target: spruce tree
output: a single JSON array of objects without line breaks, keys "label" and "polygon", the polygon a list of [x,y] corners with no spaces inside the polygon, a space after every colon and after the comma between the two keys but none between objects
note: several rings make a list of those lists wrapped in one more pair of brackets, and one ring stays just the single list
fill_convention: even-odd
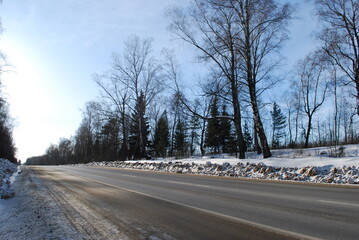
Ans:
[{"label": "spruce tree", "polygon": [[147,143],[148,145],[147,137],[149,133],[148,119],[145,116],[146,107],[145,98],[143,92],[141,91],[136,103],[134,111],[131,118],[130,133],[129,144],[130,142],[130,153],[133,159],[141,159],[147,157],[146,149]]},{"label": "spruce tree", "polygon": [[198,132],[201,127],[200,126],[200,120],[198,116],[194,114],[193,113],[190,119],[190,127],[189,125],[190,131],[190,154],[192,155],[195,153],[196,145],[199,145],[199,140],[200,136]]},{"label": "spruce tree", "polygon": [[185,156],[186,140],[186,136],[185,123],[180,119],[179,119],[176,126],[175,133],[175,139],[174,148],[176,153],[176,157],[181,157]]},{"label": "spruce tree", "polygon": [[247,150],[251,148],[252,146],[252,139],[253,141],[249,128],[248,123],[246,120],[243,129],[244,127],[244,137],[246,145]]},{"label": "spruce tree", "polygon": [[[231,144],[233,144],[232,140],[231,131],[231,123],[229,118],[222,118],[220,119],[219,120],[219,127],[218,132],[220,141],[219,139],[219,141],[221,148],[222,153],[229,153],[231,148]],[[224,103],[224,105],[222,105],[222,111],[221,115],[224,117],[228,117],[229,115],[227,111],[227,107]]]},{"label": "spruce tree", "polygon": [[167,149],[169,146],[169,129],[167,115],[166,110],[161,116],[158,121],[155,129],[154,140],[154,148],[157,156],[162,157],[166,157],[167,153]]},{"label": "spruce tree", "polygon": [[[119,121],[115,118],[110,118],[102,127],[101,135],[102,139],[102,149],[103,153],[102,160],[109,161],[117,160],[119,152],[120,145],[119,134],[120,128]],[[96,146],[96,142],[95,140],[95,144]]]},{"label": "spruce tree", "polygon": [[272,146],[275,147],[279,147],[281,138],[285,136],[285,132],[283,130],[286,126],[286,116],[282,113],[280,108],[278,104],[275,102],[274,102],[272,111],[270,111],[272,120]]},{"label": "spruce tree", "polygon": [[210,111],[210,115],[211,119],[209,120],[207,125],[205,142],[206,146],[210,148],[212,153],[219,153],[219,151],[221,143],[221,136],[220,121],[217,117],[219,116],[218,105],[218,97],[214,97],[211,106]]}]

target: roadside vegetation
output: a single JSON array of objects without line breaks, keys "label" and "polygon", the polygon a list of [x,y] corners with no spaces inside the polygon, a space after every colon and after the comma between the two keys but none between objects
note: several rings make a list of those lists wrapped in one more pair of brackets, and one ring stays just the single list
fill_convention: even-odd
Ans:
[{"label": "roadside vegetation", "polygon": [[[11,162],[17,164],[17,160],[15,156],[16,154],[16,150],[15,145],[13,139],[13,120],[9,113],[9,105],[7,101],[6,97],[2,90],[3,89],[3,85],[1,81],[1,75],[8,65],[7,63],[5,54],[0,51],[0,158],[7,159]],[[1,22],[0,18],[0,34],[2,30]]]}]

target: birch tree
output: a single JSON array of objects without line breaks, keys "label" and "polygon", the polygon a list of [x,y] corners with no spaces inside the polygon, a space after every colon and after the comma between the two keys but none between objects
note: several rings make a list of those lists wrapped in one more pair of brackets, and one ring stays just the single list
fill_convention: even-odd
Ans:
[{"label": "birch tree", "polygon": [[170,15],[172,17],[170,28],[172,32],[181,39],[199,50],[199,59],[213,64],[222,78],[230,88],[234,124],[236,129],[240,157],[244,159],[245,145],[241,124],[242,119],[240,101],[238,95],[244,93],[239,91],[244,83],[247,88],[255,122],[254,123],[263,151],[263,157],[270,157],[271,153],[259,111],[258,99],[263,92],[275,83],[269,76],[279,62],[270,60],[279,49],[287,38],[286,27],[293,11],[292,7],[288,4],[283,5],[274,0],[228,0],[224,1],[216,0],[193,0],[191,6],[187,11],[179,9],[173,10]]},{"label": "birch tree", "polygon": [[298,74],[299,80],[297,84],[302,104],[302,110],[307,117],[307,126],[305,130],[305,143],[304,147],[308,149],[309,143],[309,138],[312,130],[313,118],[314,113],[316,113],[324,103],[327,94],[329,83],[326,79],[326,73],[325,64],[320,57],[320,53],[314,52],[309,54],[306,58],[299,62],[298,67]]},{"label": "birch tree", "polygon": [[323,48],[325,52],[335,63],[354,86],[356,92],[355,96],[357,103],[357,113],[359,116],[359,2],[356,0],[315,0],[317,15],[323,24],[320,32],[317,37],[323,42]]},{"label": "birch tree", "polygon": [[[135,111],[136,104],[141,97],[145,100],[144,107],[149,106],[164,89],[164,85],[163,78],[161,73],[162,69],[161,65],[158,60],[151,55],[152,47],[152,41],[149,39],[141,39],[136,36],[131,36],[124,43],[124,50],[122,54],[113,53],[113,65],[111,70],[102,76],[96,76],[95,80],[101,90],[101,95],[104,100],[104,104],[108,104],[119,114],[117,119],[120,119],[122,127],[122,137],[123,141],[121,151],[124,159],[128,159],[129,149],[128,135],[129,133],[129,120],[131,116],[131,112]],[[144,136],[143,129],[139,126],[143,126],[142,116],[137,119],[138,132],[140,136]],[[145,149],[145,141],[140,141],[139,149]]]},{"label": "birch tree", "polygon": [[239,57],[235,50],[235,35],[238,34],[238,29],[234,23],[234,15],[231,10],[218,6],[214,1],[208,0],[194,0],[188,9],[178,8],[173,9],[168,13],[171,21],[170,30],[173,34],[183,41],[194,47],[197,51],[197,56],[200,61],[211,64],[212,69],[216,69],[218,76],[221,76],[220,80],[230,87],[230,98],[233,111],[233,120],[236,131],[236,135],[239,152],[239,157],[243,159],[245,158],[246,145],[243,137],[241,107],[239,97],[239,90],[240,86],[238,69]]},{"label": "birch tree", "polygon": [[276,78],[271,78],[271,74],[281,61],[275,58],[275,54],[280,50],[284,42],[288,39],[286,27],[291,19],[294,8],[289,4],[280,4],[279,1],[269,0],[229,0],[227,1],[214,1],[218,5],[233,10],[234,18],[234,23],[238,28],[239,32],[235,36],[235,49],[240,57],[240,69],[241,77],[248,89],[251,107],[253,112],[254,125],[259,138],[263,153],[263,157],[270,157],[271,153],[260,114],[258,99],[263,92],[268,89],[276,83]]}]

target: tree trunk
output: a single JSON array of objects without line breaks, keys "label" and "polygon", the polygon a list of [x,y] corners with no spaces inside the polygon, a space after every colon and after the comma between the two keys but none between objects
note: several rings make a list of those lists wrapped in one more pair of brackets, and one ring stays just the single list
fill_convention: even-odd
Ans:
[{"label": "tree trunk", "polygon": [[139,132],[139,143],[140,157],[141,159],[145,157],[145,147],[143,137],[142,121],[142,117],[140,113],[139,114],[138,118],[139,130],[138,128]]},{"label": "tree trunk", "polygon": [[[263,158],[268,158],[272,156],[269,145],[268,144],[266,135],[263,126],[260,116],[258,107],[257,100],[255,85],[255,81],[253,80],[253,76],[251,70],[247,70],[247,79],[249,90],[253,114],[254,124],[260,141],[263,153]],[[251,63],[247,61],[247,69],[253,69],[252,68]]]},{"label": "tree trunk", "polygon": [[255,125],[254,128],[254,141],[255,149],[257,153],[258,154],[262,154],[262,150],[258,142],[258,137]]},{"label": "tree trunk", "polygon": [[245,159],[246,146],[242,130],[241,121],[241,117],[240,106],[238,96],[238,89],[235,82],[235,81],[234,77],[231,82],[232,94],[233,103],[234,123],[236,131],[237,142],[238,146],[239,156],[240,159]]},{"label": "tree trunk", "polygon": [[261,121],[260,116],[256,105],[254,107],[252,103],[253,111],[254,111],[255,125],[261,145],[263,152],[263,156],[264,158],[268,158],[272,156],[272,154],[269,147],[265,133],[262,122]]},{"label": "tree trunk", "polygon": [[207,120],[203,119],[203,126],[201,130],[201,134],[200,147],[201,155],[204,156],[205,154],[204,140],[205,136],[206,126],[206,121]]},{"label": "tree trunk", "polygon": [[305,144],[304,148],[308,148],[309,144],[309,141],[310,133],[312,125],[312,115],[308,115],[308,122],[307,129],[305,137]]},{"label": "tree trunk", "polygon": [[[255,127],[258,134],[263,152],[263,157],[268,158],[272,156],[267,140],[259,112],[257,100],[256,81],[254,71],[255,66],[252,65],[251,46],[251,37],[249,19],[247,21],[245,24],[245,55],[247,79],[246,79],[249,90],[250,97],[253,114]],[[249,12],[249,4],[246,8],[246,14],[248,18],[250,15]]]},{"label": "tree trunk", "polygon": [[[122,113],[122,129],[123,141],[122,148],[123,160],[128,160],[128,148],[129,150],[127,135],[127,131],[126,120],[125,109]],[[125,107],[124,105],[123,107]]]},{"label": "tree trunk", "polygon": [[318,134],[318,138],[319,146],[322,146],[321,131],[320,125],[320,121],[319,120],[317,124]]},{"label": "tree trunk", "polygon": [[295,136],[294,143],[297,144],[298,140],[298,131],[299,125],[298,127],[299,123],[299,108],[296,109],[295,125]]},{"label": "tree trunk", "polygon": [[334,140],[335,146],[339,144],[339,132],[338,115],[338,106],[337,89],[337,85],[336,72],[334,72],[334,106],[335,107],[334,112]]},{"label": "tree trunk", "polygon": [[275,146],[274,142],[275,144],[275,128],[276,127],[272,126],[272,141],[271,145],[272,143],[272,148],[276,147]]},{"label": "tree trunk", "polygon": [[177,112],[175,112],[172,129],[171,138],[171,145],[170,154],[172,158],[174,155],[174,149],[175,135],[175,131],[177,120]]},{"label": "tree trunk", "polygon": [[293,138],[292,133],[291,118],[291,112],[289,108],[288,113],[288,121],[289,137],[289,144],[292,144],[293,143],[293,139],[291,138]]}]

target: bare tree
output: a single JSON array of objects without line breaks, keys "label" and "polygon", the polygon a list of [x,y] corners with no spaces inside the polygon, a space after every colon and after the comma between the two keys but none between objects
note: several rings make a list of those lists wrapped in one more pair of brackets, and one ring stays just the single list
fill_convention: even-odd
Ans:
[{"label": "bare tree", "polygon": [[297,88],[300,92],[300,96],[302,104],[302,111],[306,114],[307,118],[307,126],[305,130],[305,143],[304,147],[307,148],[309,144],[309,138],[311,133],[314,113],[318,111],[323,104],[324,103],[329,85],[329,81],[326,81],[325,70],[325,64],[321,58],[321,53],[315,52],[310,54],[303,60],[298,64],[298,72],[299,80],[297,83]]},{"label": "bare tree", "polygon": [[[102,76],[96,75],[95,80],[101,90],[101,97],[103,105],[108,107],[103,108],[108,115],[118,114],[117,119],[120,119],[122,130],[122,140],[121,155],[126,159],[128,158],[129,142],[128,144],[129,125],[128,121],[131,115],[129,111],[134,111],[136,103],[141,96],[145,101],[145,108],[153,102],[160,92],[164,90],[163,78],[161,74],[161,66],[157,60],[151,56],[151,48],[152,41],[148,39],[141,39],[136,36],[131,36],[128,40],[124,42],[124,51],[122,55],[118,54],[113,54],[113,65],[112,70]],[[137,126],[142,126],[142,118],[137,118],[138,123]],[[140,141],[140,148],[144,150],[144,141]],[[142,137],[142,129],[137,129]]]},{"label": "bare tree", "polygon": [[140,96],[140,92],[143,93],[146,100],[146,107],[150,104],[158,94],[164,90],[164,79],[161,74],[162,67],[156,59],[151,56],[152,46],[152,40],[148,39],[141,39],[137,36],[131,36],[128,40],[124,42],[125,49],[122,55],[117,54],[113,54],[113,73],[122,84],[127,86],[133,94],[132,100],[137,100]]},{"label": "bare tree", "polygon": [[[123,55],[121,56],[114,54],[114,71],[120,75],[116,78],[131,91],[133,97],[130,106],[134,112],[134,107],[139,99],[143,98],[145,108],[150,105],[150,104],[164,88],[163,79],[161,75],[161,66],[157,60],[150,55],[152,48],[152,41],[148,39],[141,40],[138,36],[131,36],[125,43],[125,49]],[[142,117],[137,117],[139,118],[134,120],[139,122],[135,125],[139,127],[138,131],[140,138],[140,149],[145,149],[145,141],[141,140],[144,134],[141,126],[143,126]]]},{"label": "bare tree", "polygon": [[259,111],[258,99],[262,93],[277,82],[269,76],[281,61],[275,59],[274,55],[279,51],[282,46],[284,41],[288,39],[286,27],[291,19],[294,9],[288,4],[281,4],[277,1],[271,0],[230,0],[228,1],[216,1],[218,5],[226,8],[233,9],[235,23],[239,29],[239,34],[235,35],[236,41],[235,49],[240,56],[241,61],[240,65],[241,71],[241,77],[248,89],[253,114],[254,124],[261,144],[264,157],[270,157],[271,153]]},{"label": "bare tree", "polygon": [[234,17],[233,12],[229,9],[217,6],[212,0],[194,0],[191,5],[187,10],[177,8],[170,11],[169,15],[171,19],[170,31],[180,39],[191,45],[198,50],[198,60],[212,64],[212,70],[215,70],[220,80],[225,82],[225,85],[230,86],[230,98],[233,109],[233,120],[236,131],[239,154],[239,158],[245,158],[246,145],[243,136],[241,122],[242,117],[239,96],[239,75],[238,71],[239,57],[235,50],[235,35],[239,33],[237,27],[234,23]]},{"label": "bare tree", "polygon": [[330,74],[330,91],[333,96],[334,106],[333,121],[333,137],[334,145],[338,145],[340,140],[340,122],[338,104],[338,94],[339,82],[338,75],[337,66],[333,64],[330,64],[329,70]]},{"label": "bare tree", "polygon": [[357,0],[315,0],[318,18],[324,23],[321,31],[318,35],[318,37],[324,44],[323,48],[326,53],[350,80],[354,85],[356,90],[357,112],[359,116],[359,4]]},{"label": "bare tree", "polygon": [[298,143],[300,135],[300,125],[302,118],[302,113],[301,111],[303,103],[302,104],[302,99],[300,93],[302,92],[298,91],[297,81],[292,81],[290,94],[290,98],[289,100],[293,106],[294,116],[294,120],[293,118],[294,124],[294,136],[293,143],[296,144]]},{"label": "bare tree", "polygon": [[212,0],[194,0],[188,11],[176,9],[171,12],[172,22],[170,30],[181,39],[195,47],[200,51],[199,59],[205,61],[213,63],[218,73],[230,88],[235,124],[239,146],[240,157],[244,157],[245,148],[241,126],[241,109],[238,94],[243,82],[247,88],[254,117],[255,125],[263,150],[263,157],[270,157],[271,154],[258,108],[258,97],[276,82],[270,80],[270,74],[280,61],[272,61],[274,53],[278,51],[287,37],[286,26],[291,17],[293,10],[289,4],[281,5],[275,1],[253,0],[230,0],[226,1]]},{"label": "bare tree", "polygon": [[121,124],[122,144],[120,152],[121,157],[125,160],[129,159],[128,158],[129,151],[128,134],[128,129],[129,107],[131,96],[131,92],[127,84],[123,84],[123,81],[121,80],[121,76],[117,74],[114,70],[106,75],[101,76],[97,75],[94,76],[94,80],[100,88],[100,105],[98,110],[101,111],[102,115],[107,118],[114,118],[119,120]]}]

